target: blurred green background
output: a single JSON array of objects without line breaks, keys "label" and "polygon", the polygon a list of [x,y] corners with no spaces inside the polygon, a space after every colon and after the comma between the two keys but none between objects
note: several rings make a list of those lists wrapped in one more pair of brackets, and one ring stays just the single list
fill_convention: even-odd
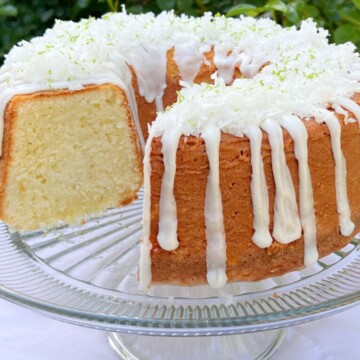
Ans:
[{"label": "blurred green background", "polygon": [[172,9],[177,13],[185,13],[191,15],[198,16],[207,11],[224,14],[228,16],[238,16],[242,14],[250,16],[268,16],[284,26],[298,25],[304,18],[313,17],[319,25],[328,29],[331,35],[330,40],[337,43],[352,41],[360,49],[360,0],[316,0],[312,1],[304,0],[252,0],[243,1],[225,0],[130,0],[126,1],[112,0],[35,0],[31,1],[17,0],[0,0],[0,65],[3,61],[3,57],[13,45],[22,39],[28,39],[43,33],[45,29],[52,26],[55,19],[70,19],[75,21],[81,18],[91,16],[97,17],[109,11],[120,11],[123,3],[128,12],[137,13],[151,11],[155,13]]}]

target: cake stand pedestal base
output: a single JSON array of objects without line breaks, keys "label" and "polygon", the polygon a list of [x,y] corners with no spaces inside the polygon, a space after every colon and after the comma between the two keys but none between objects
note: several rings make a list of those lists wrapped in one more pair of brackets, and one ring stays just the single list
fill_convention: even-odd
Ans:
[{"label": "cake stand pedestal base", "polygon": [[281,345],[286,335],[286,329],[277,329],[268,331],[236,335],[212,336],[171,337],[165,336],[150,336],[129,334],[109,333],[109,341],[111,346],[121,359],[132,360],[190,360],[195,359],[218,360],[240,360],[269,359],[274,355]]}]

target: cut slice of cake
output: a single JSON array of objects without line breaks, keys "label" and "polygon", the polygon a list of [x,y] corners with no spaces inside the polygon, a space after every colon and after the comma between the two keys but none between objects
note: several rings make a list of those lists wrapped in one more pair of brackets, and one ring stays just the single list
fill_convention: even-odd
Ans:
[{"label": "cut slice of cake", "polygon": [[8,105],[5,114],[5,132],[2,157],[0,161],[1,182],[0,187],[0,217],[9,224],[12,229],[27,230],[60,225],[59,219],[64,223],[77,223],[89,216],[119,205],[129,203],[135,198],[142,183],[142,175],[141,152],[125,94],[121,89],[114,85],[106,84],[98,86],[87,86],[84,90],[72,91],[66,90],[41,92],[15,96]]}]

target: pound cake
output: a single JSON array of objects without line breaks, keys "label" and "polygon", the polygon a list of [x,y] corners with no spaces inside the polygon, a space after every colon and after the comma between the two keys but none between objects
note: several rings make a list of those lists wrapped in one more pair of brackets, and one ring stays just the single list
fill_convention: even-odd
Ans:
[{"label": "pound cake", "polygon": [[345,246],[360,229],[360,197],[358,192],[360,151],[359,61],[352,45],[336,46],[330,44],[316,32],[313,37],[306,37],[307,45],[294,47],[290,40],[276,47],[280,62],[270,62],[251,79],[243,78],[235,80],[230,87],[218,78],[215,84],[192,85],[182,90],[177,103],[159,115],[151,127],[145,151],[144,168],[144,233],[140,265],[140,284],[145,290],[149,283],[190,285],[209,284],[217,289],[230,281],[256,281],[314,264],[318,259]]},{"label": "pound cake", "polygon": [[[103,18],[83,20],[77,23],[59,21],[41,37],[20,44],[12,49],[0,71],[0,100],[2,155],[0,162],[0,216],[14,230],[27,230],[76,223],[108,208],[128,203],[135,198],[144,178],[144,215],[139,277],[141,288],[146,289],[151,283],[193,285],[209,283],[212,287],[222,287],[227,281],[258,280],[313,264],[318,258],[343,247],[359,229],[360,201],[356,187],[360,180],[359,97],[360,61],[353,44],[329,45],[326,31],[318,28],[312,20],[304,21],[300,28],[283,28],[269,19],[231,18],[206,14],[202,17],[177,16],[173,13],[130,15],[123,11],[117,14],[107,14]],[[143,176],[141,160],[144,155]]]}]

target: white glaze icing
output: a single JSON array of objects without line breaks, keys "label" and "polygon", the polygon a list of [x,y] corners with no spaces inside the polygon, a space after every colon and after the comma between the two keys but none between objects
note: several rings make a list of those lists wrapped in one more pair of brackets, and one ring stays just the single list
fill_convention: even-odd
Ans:
[{"label": "white glaze icing", "polygon": [[354,101],[352,99],[346,98],[340,98],[342,99],[338,99],[338,104],[347,110],[351,112],[355,115],[357,122],[358,120],[359,128],[360,126],[360,108],[358,104]]},{"label": "white glaze icing", "polygon": [[308,145],[307,147],[308,136],[306,128],[303,122],[297,116],[288,115],[282,119],[281,126],[288,131],[294,142],[294,154],[298,162],[299,184],[299,201],[301,222],[304,233],[304,264],[307,266],[311,266],[317,261],[319,256],[317,248],[317,234],[313,192],[311,177],[308,161]]},{"label": "white glaze icing", "polygon": [[262,129],[267,132],[269,141],[271,147],[272,167],[275,184],[274,224],[273,232],[273,236],[279,243],[286,244],[301,238],[301,225],[297,207],[295,190],[289,169],[287,165],[284,150],[283,135],[282,130],[279,124],[267,118],[262,125]]},{"label": "white glaze icing", "polygon": [[335,163],[335,186],[336,192],[337,210],[339,214],[340,231],[342,235],[347,236],[351,235],[355,227],[354,223],[351,220],[351,214],[347,195],[346,174],[346,163],[341,146],[341,126],[336,116],[331,112],[326,110],[318,111],[317,117],[319,120],[325,122],[329,129],[331,142],[331,145]]},{"label": "white glaze icing", "polygon": [[249,138],[251,151],[252,178],[251,183],[251,194],[253,207],[254,221],[254,229],[255,231],[252,239],[255,244],[261,248],[269,247],[272,243],[272,238],[269,231],[269,225],[270,221],[269,212],[269,199],[261,152],[262,142],[262,133],[259,127],[253,125],[248,128],[245,135]]},{"label": "white glaze icing", "polygon": [[220,46],[215,46],[214,51],[214,63],[217,68],[218,76],[224,80],[227,85],[233,82],[233,77],[236,66],[239,65],[240,59],[239,60],[240,50],[238,49],[234,49],[229,54],[229,50],[225,48],[225,49],[218,47]]},{"label": "white glaze icing", "polygon": [[254,59],[249,55],[243,52],[239,56],[240,70],[243,75],[248,78],[253,78],[259,71],[261,67],[266,62],[258,61],[260,60],[257,61]]},{"label": "white glaze icing", "polygon": [[204,61],[204,53],[210,51],[211,47],[207,46],[199,48],[199,44],[195,42],[186,43],[175,45],[174,55],[174,59],[179,69],[182,80],[188,83],[192,83],[194,80],[200,69],[200,68]]},{"label": "white glaze icing", "polygon": [[140,249],[139,272],[139,286],[141,290],[147,290],[151,282],[152,277],[151,266],[151,255],[152,244],[150,238],[151,230],[150,232],[151,220],[150,214],[151,206],[151,167],[150,158],[152,147],[152,142],[153,138],[150,133],[145,147],[143,165],[144,163],[144,189],[143,212],[143,236]]},{"label": "white glaze icing", "polygon": [[137,80],[140,95],[144,97],[147,102],[151,103],[156,100],[156,105],[157,111],[163,110],[162,99],[163,94],[166,87],[166,56],[168,49],[167,47],[157,48],[154,46],[148,46],[147,48],[139,47],[137,50],[125,55],[127,62],[134,68]]},{"label": "white glaze icing", "polygon": [[181,132],[179,128],[175,128],[173,129],[169,129],[164,132],[161,139],[162,143],[162,149],[164,168],[164,172],[161,185],[161,189],[159,207],[159,230],[157,239],[159,244],[163,249],[168,251],[175,250],[179,244],[177,238],[177,216],[176,203],[174,193],[174,185],[176,169],[176,156],[180,135],[181,137]]},{"label": "white glaze icing", "polygon": [[265,64],[266,60],[255,60],[251,56],[240,50],[236,48],[232,50],[222,48],[218,46],[215,46],[214,59],[214,64],[216,65],[218,72],[218,76],[224,80],[226,84],[230,84],[233,80],[233,77],[236,66],[239,68],[242,75],[248,78],[253,78],[259,71],[261,67]]},{"label": "white glaze icing", "polygon": [[206,147],[206,151],[209,163],[209,172],[206,189],[205,208],[205,226],[207,246],[206,251],[207,275],[207,280],[210,285],[215,288],[220,288],[227,282],[226,267],[226,245],[221,194],[220,187],[219,152],[221,133],[218,129],[209,126],[202,134]]}]

